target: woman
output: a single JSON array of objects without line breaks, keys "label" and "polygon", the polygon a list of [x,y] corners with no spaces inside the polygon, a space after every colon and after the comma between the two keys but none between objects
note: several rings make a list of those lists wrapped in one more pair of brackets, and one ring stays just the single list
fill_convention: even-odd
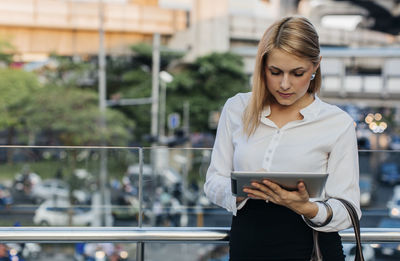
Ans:
[{"label": "woman", "polygon": [[[312,229],[321,231],[319,239],[324,260],[340,261],[344,259],[341,240],[337,232],[352,225],[344,205],[332,198],[327,201],[328,205],[318,201],[334,197],[344,198],[352,203],[360,216],[358,179],[359,178],[357,144],[354,123],[351,117],[337,107],[321,101],[316,94],[321,86],[320,55],[318,36],[314,27],[306,18],[294,16],[281,19],[267,29],[259,44],[251,93],[238,94],[227,101],[222,111],[219,123],[210,166],[208,170],[204,188],[207,196],[212,202],[233,212],[233,216],[230,235],[230,260],[310,260],[313,244]],[[261,170],[277,172],[324,172],[329,174],[322,196],[318,199],[310,199],[303,183],[299,183],[297,191],[286,191],[274,183],[266,181],[262,184],[253,184],[254,188],[245,190],[248,198],[236,198],[232,196],[230,184],[230,174],[232,170],[243,171],[256,171]]]}]

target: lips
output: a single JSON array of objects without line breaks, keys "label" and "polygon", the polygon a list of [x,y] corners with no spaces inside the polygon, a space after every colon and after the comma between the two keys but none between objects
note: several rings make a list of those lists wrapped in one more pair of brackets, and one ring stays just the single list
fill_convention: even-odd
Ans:
[{"label": "lips", "polygon": [[292,93],[286,93],[278,92],[279,95],[283,98],[289,98],[294,94]]}]

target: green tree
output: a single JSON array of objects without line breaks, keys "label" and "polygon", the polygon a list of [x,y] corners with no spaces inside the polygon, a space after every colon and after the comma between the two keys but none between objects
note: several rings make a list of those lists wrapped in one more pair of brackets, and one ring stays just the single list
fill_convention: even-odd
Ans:
[{"label": "green tree", "polygon": [[51,54],[46,65],[45,65],[36,71],[45,81],[46,84],[50,84],[72,88],[88,88],[93,90],[97,90],[97,87],[95,79],[97,76],[96,66],[93,61],[89,59],[83,60],[78,57],[61,56],[56,54]]},{"label": "green tree", "polygon": [[0,65],[2,63],[7,66],[10,64],[11,64],[14,50],[14,47],[8,42],[1,39],[0,40]]},{"label": "green tree", "polygon": [[24,114],[25,107],[28,106],[31,100],[31,94],[40,88],[40,87],[37,77],[32,73],[21,70],[6,68],[0,69],[0,129],[8,129],[7,144],[10,145],[14,144],[14,140],[17,130],[23,127],[25,123],[26,117]]},{"label": "green tree", "polygon": [[[152,47],[147,44],[142,43],[131,46],[132,56],[116,57],[109,57],[107,61],[107,92],[110,99],[127,98],[125,99],[140,98],[146,98],[151,97],[152,87],[152,75],[151,71],[152,61]],[[114,107],[136,122],[134,133],[135,140],[140,143],[144,142],[143,136],[150,133],[151,119],[151,104],[144,105]],[[185,53],[162,49],[160,53],[160,70],[166,70],[172,64],[180,59]]]},{"label": "green tree", "polygon": [[85,90],[74,88],[68,88],[48,85],[33,94],[32,100],[34,101],[27,106],[24,111],[25,115],[31,115],[26,120],[26,125],[28,129],[38,133],[45,133],[63,145],[75,146],[90,145],[100,145],[104,138],[108,145],[126,145],[130,139],[130,132],[134,124],[121,113],[115,110],[107,110],[106,115],[106,129],[101,129],[99,122],[101,117],[98,106],[98,97],[96,92],[89,90]]},{"label": "green tree", "polygon": [[180,71],[174,74],[174,81],[167,86],[167,112],[182,112],[183,108],[183,101],[189,101],[190,105],[190,127],[192,132],[197,132],[209,131],[208,120],[211,111],[220,111],[223,105],[228,98],[239,92],[245,92],[249,91],[249,87],[248,78],[244,72],[243,67],[243,62],[241,57],[232,53],[227,52],[225,53],[213,53],[196,59],[194,63],[188,65]]}]

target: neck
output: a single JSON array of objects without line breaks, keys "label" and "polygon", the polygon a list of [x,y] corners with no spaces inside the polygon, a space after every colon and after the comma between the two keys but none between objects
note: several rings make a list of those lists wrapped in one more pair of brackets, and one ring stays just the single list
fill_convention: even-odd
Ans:
[{"label": "neck", "polygon": [[270,105],[271,110],[273,110],[278,113],[292,114],[293,113],[300,113],[300,109],[301,110],[311,104],[315,99],[314,94],[307,94],[295,103],[291,105],[287,106],[283,105],[280,104],[275,101],[272,101]]}]

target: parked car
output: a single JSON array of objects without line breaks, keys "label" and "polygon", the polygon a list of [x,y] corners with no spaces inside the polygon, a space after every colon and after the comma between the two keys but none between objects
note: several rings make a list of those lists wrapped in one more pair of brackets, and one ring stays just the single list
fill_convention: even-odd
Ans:
[{"label": "parked car", "polygon": [[[174,169],[170,167],[164,169],[159,172],[153,171],[153,169],[151,165],[145,164],[143,166],[143,180],[150,180],[153,178],[157,178],[162,180],[162,182],[168,186],[172,186],[182,181],[181,175]],[[138,164],[133,164],[128,167],[127,171],[127,175],[131,181],[132,184],[136,184],[138,180],[139,176],[140,165]]]},{"label": "parked car", "polygon": [[[395,258],[399,261],[400,255],[400,244],[396,242],[391,242],[393,243],[387,243],[371,244],[371,248],[372,246],[375,250],[375,253],[377,257],[384,256],[389,256]],[[400,228],[400,220],[396,219],[387,218],[383,218],[378,225],[378,228]]]},{"label": "parked car", "polygon": [[390,200],[388,201],[387,206],[389,210],[389,216],[392,218],[400,218],[400,185],[398,185],[393,188],[393,194]]},{"label": "parked car", "polygon": [[65,200],[45,200],[37,209],[33,218],[33,222],[38,225],[55,226],[65,226],[69,225],[69,216],[72,215],[72,221],[71,225],[78,226],[90,226],[95,222],[96,217],[95,213],[91,207],[83,206],[71,206],[69,202]]},{"label": "parked car", "polygon": [[[50,199],[60,199],[69,200],[70,188],[68,184],[62,180],[56,179],[48,179],[40,183],[35,186],[32,191],[32,196],[35,202],[39,204],[45,200]],[[73,190],[73,196],[78,202],[83,203],[88,203],[90,200],[90,195],[82,190]]]},{"label": "parked car", "polygon": [[[356,245],[354,244],[343,244],[343,249],[345,256],[345,261],[352,261],[355,259],[356,249]],[[374,261],[375,259],[375,252],[374,248],[371,245],[367,244],[362,244],[362,249],[365,261]]]},{"label": "parked car", "polygon": [[382,182],[387,183],[391,185],[393,185],[400,182],[400,173],[399,168],[396,162],[386,162],[380,165],[380,178]]},{"label": "parked car", "polygon": [[9,189],[3,185],[1,183],[0,186],[0,207],[6,207],[10,206],[13,202],[13,200]]},{"label": "parked car", "polygon": [[69,195],[69,187],[67,183],[61,180],[57,179],[47,179],[40,183],[35,186],[32,191],[32,196],[38,204],[39,203],[48,199],[53,199],[57,198],[64,199],[68,199]]},{"label": "parked car", "polygon": [[14,178],[13,185],[14,186],[12,186],[14,190],[20,193],[23,193],[27,195],[30,195],[33,189],[40,183],[41,183],[41,177],[37,174],[33,172],[30,171],[28,167],[24,167],[21,173],[17,173]]},{"label": "parked car", "polygon": [[371,175],[361,175],[359,180],[360,192],[360,203],[361,207],[366,207],[370,206],[376,189],[376,184],[375,186],[374,181]]},{"label": "parked car", "polygon": [[400,136],[393,136],[392,138],[391,136],[390,148],[393,150],[400,150]]}]

